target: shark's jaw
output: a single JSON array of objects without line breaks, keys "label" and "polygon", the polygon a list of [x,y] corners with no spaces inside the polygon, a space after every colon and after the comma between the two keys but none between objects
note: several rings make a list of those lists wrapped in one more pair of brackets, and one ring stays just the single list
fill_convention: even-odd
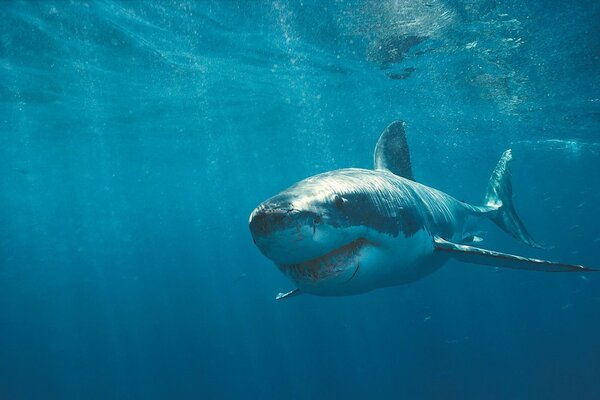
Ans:
[{"label": "shark's jaw", "polygon": [[[256,211],[251,217],[250,227],[256,245],[265,256],[271,260],[286,277],[292,281],[301,292],[322,295],[334,295],[344,292],[361,280],[361,267],[364,256],[377,247],[377,238],[369,228],[364,226],[337,227],[328,223],[325,217],[318,224],[314,223],[315,215],[299,211],[284,212],[268,210],[265,218]],[[275,222],[263,227],[269,220],[276,218]]]},{"label": "shark's jaw", "polygon": [[333,287],[342,287],[346,284],[350,283],[359,274],[361,257],[365,248],[375,244],[364,238],[360,237],[340,247],[334,249],[318,257],[295,263],[287,264],[278,264],[279,269],[290,279],[296,283],[301,290],[318,292],[330,290]]}]

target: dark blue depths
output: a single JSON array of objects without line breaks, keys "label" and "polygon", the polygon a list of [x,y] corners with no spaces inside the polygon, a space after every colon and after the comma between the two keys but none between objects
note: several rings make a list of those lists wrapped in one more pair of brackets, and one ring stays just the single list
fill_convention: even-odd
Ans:
[{"label": "dark blue depths", "polygon": [[516,206],[535,238],[549,246],[547,251],[525,248],[490,224],[485,226],[487,248],[599,267],[600,227],[600,7],[596,1],[540,2],[345,1],[321,2],[2,2],[0,11],[0,400],[51,399],[417,398],[528,399],[600,398],[600,276],[532,273],[450,263],[430,277],[410,285],[344,298],[298,297],[276,304],[274,294],[293,287],[254,247],[247,226],[248,215],[258,203],[306,176],[341,167],[370,167],[377,135],[394,119],[406,120],[415,179],[473,204],[482,201],[487,179],[501,153],[510,146],[514,153],[513,178]]}]

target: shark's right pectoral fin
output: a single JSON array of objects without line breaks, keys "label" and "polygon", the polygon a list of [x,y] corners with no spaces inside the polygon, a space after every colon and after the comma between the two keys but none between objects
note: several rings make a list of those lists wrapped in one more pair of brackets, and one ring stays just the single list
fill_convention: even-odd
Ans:
[{"label": "shark's right pectoral fin", "polygon": [[275,299],[276,300],[281,300],[301,294],[301,292],[297,288],[285,293],[278,293],[278,294]]},{"label": "shark's right pectoral fin", "polygon": [[434,239],[436,252],[444,252],[456,260],[468,263],[495,267],[547,272],[590,272],[599,270],[578,265],[561,263],[519,256],[480,248],[467,245],[457,244],[450,242],[438,237]]}]

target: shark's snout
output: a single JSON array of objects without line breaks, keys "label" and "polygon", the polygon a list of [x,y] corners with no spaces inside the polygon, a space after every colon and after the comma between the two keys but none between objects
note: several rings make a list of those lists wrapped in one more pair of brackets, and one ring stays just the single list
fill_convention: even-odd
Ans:
[{"label": "shark's snout", "polygon": [[297,210],[290,204],[280,205],[262,204],[251,213],[249,223],[250,230],[254,239],[271,235],[277,232],[293,228],[298,229],[302,226],[319,224],[322,218],[315,213],[308,211]]},{"label": "shark's snout", "polygon": [[317,212],[295,209],[291,203],[273,202],[267,201],[256,208],[250,215],[249,226],[254,242],[263,254],[278,264],[285,264],[309,258],[322,251],[322,244],[315,243],[315,236],[322,225],[322,217]]},{"label": "shark's snout", "polygon": [[250,216],[249,225],[253,237],[266,236],[275,231],[284,228],[290,221],[290,215],[293,211],[293,209],[289,207],[272,207],[261,205],[254,210]]}]

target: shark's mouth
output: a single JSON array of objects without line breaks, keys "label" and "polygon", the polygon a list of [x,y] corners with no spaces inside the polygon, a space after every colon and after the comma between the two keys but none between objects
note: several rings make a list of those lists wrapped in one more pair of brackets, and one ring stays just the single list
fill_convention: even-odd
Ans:
[{"label": "shark's mouth", "polygon": [[283,264],[279,265],[280,270],[289,278],[295,281],[311,282],[314,283],[329,278],[340,278],[349,281],[355,277],[360,267],[359,263],[360,251],[368,242],[365,238],[359,238],[339,248],[337,248],[319,257],[298,263],[290,264]]}]

